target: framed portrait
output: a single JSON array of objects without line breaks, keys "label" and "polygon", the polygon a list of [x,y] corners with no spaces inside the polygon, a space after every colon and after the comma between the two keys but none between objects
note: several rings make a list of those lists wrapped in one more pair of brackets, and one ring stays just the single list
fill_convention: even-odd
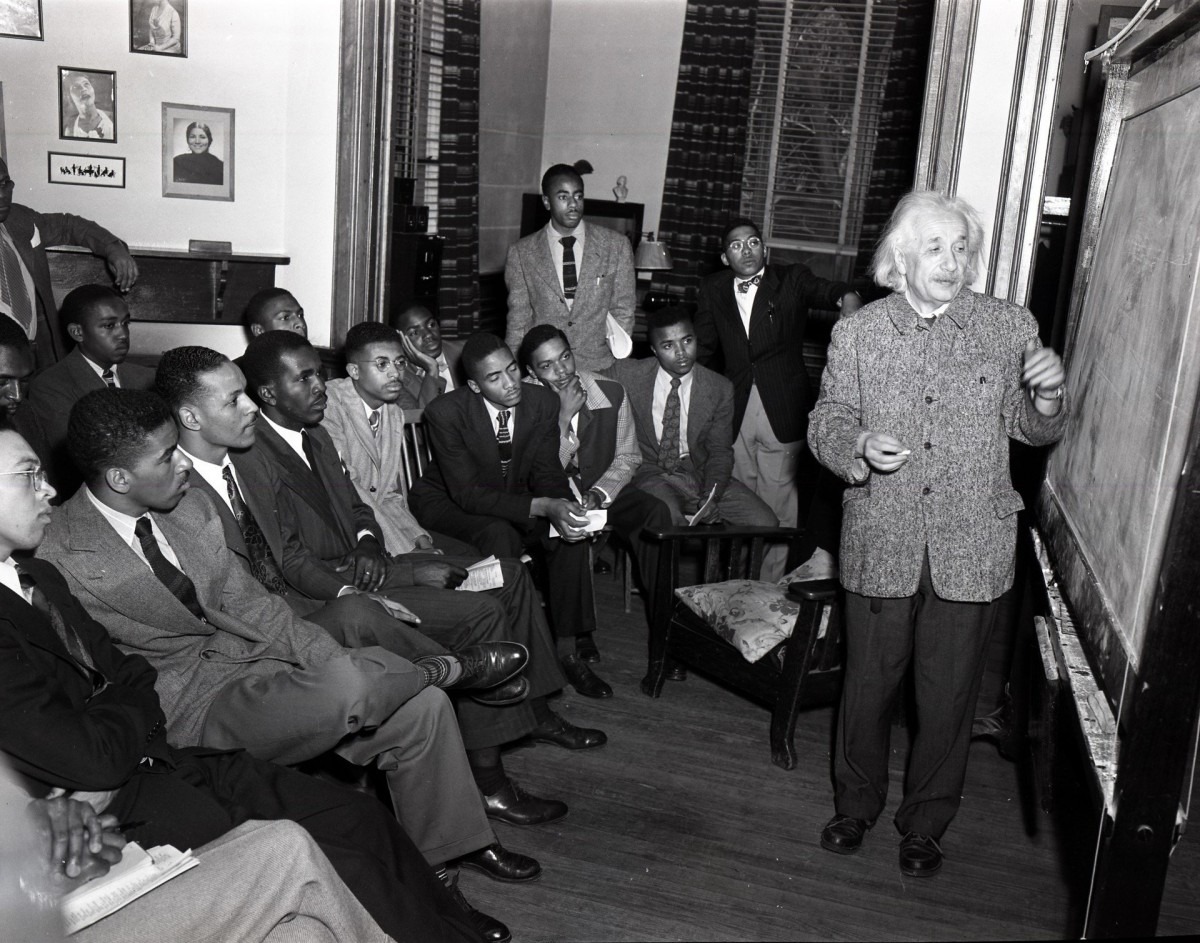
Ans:
[{"label": "framed portrait", "polygon": [[164,197],[234,201],[235,109],[189,105],[169,102],[162,105],[162,168]]},{"label": "framed portrait", "polygon": [[117,139],[116,75],[113,71],[86,69],[60,66],[58,70],[60,86],[60,103],[59,114],[60,138],[65,140],[84,139],[115,143]]},{"label": "framed portrait", "polygon": [[48,183],[71,185],[114,188],[125,188],[125,158],[99,155],[78,154],[52,151],[48,153]]},{"label": "framed portrait", "polygon": [[130,52],[187,58],[188,21],[188,0],[129,0],[130,12]]},{"label": "framed portrait", "polygon": [[9,38],[28,39],[40,41],[44,40],[42,21],[42,0],[0,0],[0,38]]}]

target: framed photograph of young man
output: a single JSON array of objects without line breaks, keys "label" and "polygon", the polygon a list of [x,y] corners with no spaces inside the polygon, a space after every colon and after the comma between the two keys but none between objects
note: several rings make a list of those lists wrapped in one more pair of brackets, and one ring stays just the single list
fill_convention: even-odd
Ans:
[{"label": "framed photograph of young man", "polygon": [[162,155],[163,197],[234,201],[234,155],[235,109],[189,105],[163,102]]},{"label": "framed photograph of young man", "polygon": [[187,58],[188,16],[188,0],[129,0],[130,12],[130,52]]},{"label": "framed photograph of young man", "polygon": [[60,139],[97,139],[114,144],[117,140],[116,72],[99,70],[65,67],[58,68],[60,89],[59,112]]},{"label": "framed photograph of young man", "polygon": [[44,40],[42,20],[42,0],[0,0],[0,38],[13,38],[28,39],[40,41]]}]

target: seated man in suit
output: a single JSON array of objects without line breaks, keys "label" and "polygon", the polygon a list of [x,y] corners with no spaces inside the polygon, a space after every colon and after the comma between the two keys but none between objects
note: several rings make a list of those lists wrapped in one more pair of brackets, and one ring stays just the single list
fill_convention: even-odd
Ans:
[{"label": "seated man in suit", "polygon": [[221,519],[208,497],[188,490],[189,460],[179,452],[177,428],[164,402],[153,392],[107,390],[90,392],[73,408],[70,426],[71,450],[86,483],[56,514],[38,553],[57,565],[90,615],[107,625],[121,645],[148,658],[158,672],[157,689],[166,713],[168,733],[180,744],[245,750],[260,758],[291,765],[333,751],[358,766],[374,763],[385,772],[395,812],[424,855],[436,865],[496,843],[466,761],[454,713],[439,684],[489,686],[509,677],[514,661],[498,658],[475,673],[451,656],[430,656],[413,663],[379,647],[344,649],[319,627],[298,618],[285,603],[254,580],[226,548]]},{"label": "seated man in suit", "polygon": [[[628,400],[621,384],[588,371],[578,369],[566,334],[552,325],[538,325],[525,334],[516,357],[528,375],[527,382],[539,383],[558,395],[559,459],[587,509],[607,508],[609,524],[623,540],[636,559],[646,602],[652,601],[657,567],[657,543],[640,538],[643,528],[670,527],[670,512],[663,503],[646,492],[627,487],[642,460]],[[576,646],[585,660],[600,660],[591,636],[576,636]]]},{"label": "seated man in suit", "polygon": [[0,421],[12,422],[27,393],[30,379],[34,370],[34,357],[31,344],[24,332],[11,319],[0,317]]},{"label": "seated man in suit", "polygon": [[584,186],[582,176],[570,165],[556,164],[547,169],[541,181],[542,202],[551,215],[546,227],[528,235],[509,248],[504,277],[509,292],[506,339],[510,350],[516,349],[527,331],[536,324],[549,323],[562,329],[570,339],[576,359],[584,369],[607,373],[615,361],[607,341],[607,319],[609,315],[630,335],[634,327],[635,279],[632,250],[628,238],[604,227],[584,223]]},{"label": "seated man in suit", "polygon": [[683,524],[698,513],[695,523],[725,522],[750,526],[778,527],[778,519],[768,506],[733,476],[732,434],[733,386],[729,380],[696,363],[696,336],[691,318],[678,306],[669,306],[649,315],[647,335],[655,357],[637,361],[619,361],[614,374],[625,387],[633,413],[643,460],[634,477],[634,485],[667,504],[675,525]]},{"label": "seated man in suit", "polygon": [[360,498],[323,423],[328,400],[317,353],[308,342],[290,332],[274,331],[253,338],[241,360],[250,393],[262,410],[252,446],[232,458],[249,491],[271,488],[272,475],[281,485],[275,493],[284,542],[280,564],[285,579],[300,592],[314,599],[330,599],[354,590],[385,593],[419,616],[421,631],[452,650],[485,632],[488,639],[519,641],[528,651],[528,703],[490,706],[459,700],[459,719],[471,766],[490,817],[523,825],[547,822],[566,814],[566,804],[527,795],[504,774],[500,747],[524,735],[569,749],[595,748],[607,741],[603,731],[576,727],[550,709],[545,698],[565,684],[537,596],[528,576],[514,559],[500,561],[505,585],[490,593],[454,592],[467,574],[465,567],[479,558],[416,552],[394,555],[372,510]]},{"label": "seated man in suit", "polygon": [[409,370],[405,370],[401,381],[405,391],[398,404],[403,408],[423,408],[437,396],[461,386],[460,361],[462,346],[460,342],[443,340],[437,318],[423,305],[412,303],[402,308],[393,316],[392,326],[401,333]]},{"label": "seated man in suit", "polygon": [[290,330],[307,339],[307,327],[304,310],[291,293],[284,289],[276,287],[259,290],[248,302],[242,318],[251,337],[273,330]]},{"label": "seated man in suit", "polygon": [[[585,539],[586,516],[559,459],[558,396],[542,388],[521,382],[519,369],[509,348],[495,335],[479,332],[466,341],[461,357],[468,385],[436,399],[424,412],[434,460],[410,496],[419,520],[435,530],[475,544],[484,552],[503,557],[518,557],[527,549],[541,556],[548,571],[547,603],[563,669],[577,691],[591,697],[611,697],[612,691],[579,656],[575,636],[591,634],[596,629],[590,557]],[[550,538],[548,525],[553,524],[561,537]]]},{"label": "seated man in suit", "polygon": [[76,346],[64,359],[37,374],[31,384],[27,401],[15,421],[42,458],[54,487],[65,499],[79,486],[80,480],[67,452],[67,422],[72,405],[90,390],[106,388],[147,389],[153,384],[153,370],[142,366],[125,363],[130,347],[130,314],[125,300],[114,289],[101,285],[84,285],[74,289],[64,298],[59,314],[66,332]]},{"label": "seated man in suit", "polygon": [[[162,680],[143,656],[122,653],[49,561],[29,556],[42,542],[50,517],[53,491],[32,448],[14,430],[0,428],[0,744],[30,796],[42,800],[54,790],[86,803],[92,813],[112,816],[104,823],[131,822],[125,836],[147,845],[170,843],[180,848],[198,847],[249,819],[294,819],[309,831],[374,918],[393,937],[415,933],[414,920],[435,939],[474,940],[473,927],[445,893],[407,836],[374,800],[236,751],[170,745],[166,733],[181,726],[165,714],[155,684]],[[78,843],[61,853],[66,879],[78,878],[95,866]],[[230,666],[251,647],[247,640],[224,646],[212,636],[207,655]],[[124,562],[114,552],[101,561],[115,570]],[[189,707],[202,719],[207,705],[195,702]],[[87,850],[100,853],[94,827]],[[305,656],[294,650],[285,656],[298,662]]]}]

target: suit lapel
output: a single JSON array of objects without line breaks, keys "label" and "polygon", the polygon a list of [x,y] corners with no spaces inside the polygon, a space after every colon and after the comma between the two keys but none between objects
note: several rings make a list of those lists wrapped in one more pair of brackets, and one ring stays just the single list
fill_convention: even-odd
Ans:
[{"label": "suit lapel", "polygon": [[75,347],[64,360],[71,380],[76,389],[78,398],[93,390],[106,388],[106,385],[85,360],[79,348]]},{"label": "suit lapel", "polygon": [[189,477],[190,488],[204,494],[212,501],[221,521],[227,547],[244,558],[249,559],[248,551],[239,525],[231,510],[224,500],[208,482],[205,478],[193,470]]},{"label": "suit lapel", "polygon": [[89,670],[68,653],[48,617],[18,594],[4,586],[0,586],[0,619],[8,623],[14,632],[31,645],[42,650],[54,657],[73,673],[87,676]]},{"label": "suit lapel", "polygon": [[692,385],[688,416],[688,441],[689,453],[696,455],[699,432],[707,425],[712,413],[712,394],[707,374],[698,366],[694,368],[695,374]]},{"label": "suit lapel", "polygon": [[779,278],[774,268],[767,266],[764,271],[763,275],[755,295],[755,299],[752,307],[750,325],[750,335],[751,339],[760,334],[765,330],[769,332],[774,314],[774,304],[779,284]]},{"label": "suit lapel", "polygon": [[556,297],[562,298],[562,292],[545,230],[543,229],[534,234],[535,238],[527,247],[529,250],[525,255],[530,268],[541,278],[546,285],[548,290]]},{"label": "suit lapel", "polygon": [[334,514],[327,495],[320,480],[320,471],[310,468],[268,424],[261,423],[257,433],[258,445],[267,449],[270,455],[277,461],[280,472],[280,480],[288,487],[334,530],[341,532],[340,524]]}]

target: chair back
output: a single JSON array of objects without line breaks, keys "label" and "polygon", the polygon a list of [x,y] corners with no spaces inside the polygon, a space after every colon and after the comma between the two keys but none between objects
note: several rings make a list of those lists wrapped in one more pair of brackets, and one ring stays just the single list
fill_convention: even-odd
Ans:
[{"label": "chair back", "polygon": [[427,431],[423,423],[423,409],[404,409],[404,425],[402,451],[402,467],[406,488],[410,488],[422,475],[433,459]]}]

